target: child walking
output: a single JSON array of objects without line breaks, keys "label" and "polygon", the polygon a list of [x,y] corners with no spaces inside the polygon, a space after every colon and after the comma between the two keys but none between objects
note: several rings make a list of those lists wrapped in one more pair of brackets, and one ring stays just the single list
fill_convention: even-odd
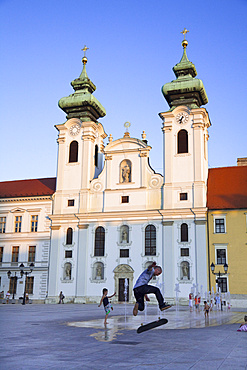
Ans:
[{"label": "child walking", "polygon": [[106,313],[104,323],[104,325],[108,324],[107,319],[111,309],[112,311],[113,309],[109,301],[109,298],[111,298],[116,295],[116,291],[113,295],[110,296],[107,296],[108,292],[108,289],[104,288],[103,290],[103,294],[99,305],[97,306],[100,307],[102,303],[102,301]]},{"label": "child walking", "polygon": [[209,316],[209,313],[210,307],[207,302],[208,301],[204,301],[204,310],[205,318]]}]

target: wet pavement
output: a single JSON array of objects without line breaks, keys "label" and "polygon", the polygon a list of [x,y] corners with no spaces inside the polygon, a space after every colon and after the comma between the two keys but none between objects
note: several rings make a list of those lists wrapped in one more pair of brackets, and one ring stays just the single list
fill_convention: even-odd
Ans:
[{"label": "wet pavement", "polygon": [[[133,305],[124,306],[120,304],[114,305],[114,311],[109,315],[107,328],[104,324],[104,309],[95,305],[68,304],[60,305],[34,305],[0,305],[0,332],[1,336],[0,367],[4,369],[98,369],[99,367],[137,369],[150,369],[154,367],[158,369],[247,369],[247,333],[236,332],[247,310],[214,311],[209,314],[209,318],[205,319],[203,312],[198,313],[189,311],[187,307],[174,307],[162,313],[154,305],[149,305],[146,312],[133,317],[132,313]],[[142,324],[159,319],[157,317],[168,318],[168,324],[140,334],[136,333],[137,328]]]}]

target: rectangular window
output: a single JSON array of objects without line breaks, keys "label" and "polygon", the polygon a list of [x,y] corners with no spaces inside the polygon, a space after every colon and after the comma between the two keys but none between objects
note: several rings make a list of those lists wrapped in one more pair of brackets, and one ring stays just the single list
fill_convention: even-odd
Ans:
[{"label": "rectangular window", "polygon": [[15,276],[10,278],[9,286],[9,290],[10,294],[16,294],[17,280],[17,279]]},{"label": "rectangular window", "polygon": [[189,248],[181,248],[181,256],[189,256]]},{"label": "rectangular window", "polygon": [[227,291],[227,278],[219,278],[215,281],[218,283],[218,288],[220,288],[222,293],[226,293]]},{"label": "rectangular window", "polygon": [[11,262],[16,262],[16,263],[18,262],[19,252],[19,246],[13,246],[12,249],[12,258]]},{"label": "rectangular window", "polygon": [[74,206],[74,199],[70,199],[72,200],[68,200],[68,205],[69,207]]},{"label": "rectangular window", "polygon": [[121,203],[129,203],[129,196],[122,196],[121,199]]},{"label": "rectangular window", "polygon": [[217,261],[217,265],[221,265],[220,264],[224,265],[226,262],[226,249],[217,249],[216,252]]},{"label": "rectangular window", "polygon": [[28,262],[35,262],[36,246],[29,246],[28,257]]},{"label": "rectangular window", "polygon": [[120,258],[128,258],[129,256],[129,249],[120,249]]},{"label": "rectangular window", "polygon": [[26,282],[26,292],[29,294],[33,294],[34,278],[35,277],[28,277],[27,275]]},{"label": "rectangular window", "polygon": [[0,247],[0,263],[2,263],[3,259],[3,247]]},{"label": "rectangular window", "polygon": [[21,232],[21,226],[22,220],[22,216],[16,216],[15,219],[15,232]]},{"label": "rectangular window", "polygon": [[188,200],[188,193],[180,193],[180,201]]},{"label": "rectangular window", "polygon": [[38,215],[32,215],[31,218],[31,232],[37,232],[38,224]]},{"label": "rectangular window", "polygon": [[0,217],[0,233],[5,233],[6,221],[6,217]]},{"label": "rectangular window", "polygon": [[72,258],[72,251],[70,250],[66,250],[65,253],[65,258]]},{"label": "rectangular window", "polygon": [[215,219],[215,233],[225,233],[225,219],[223,218],[218,218],[220,219]]}]

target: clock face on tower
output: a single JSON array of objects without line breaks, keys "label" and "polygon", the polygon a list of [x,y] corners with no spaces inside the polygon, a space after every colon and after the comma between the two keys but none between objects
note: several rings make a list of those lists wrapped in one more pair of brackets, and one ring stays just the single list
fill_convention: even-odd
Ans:
[{"label": "clock face on tower", "polygon": [[179,124],[183,124],[188,122],[189,116],[187,113],[181,112],[177,114],[176,119],[176,120]]},{"label": "clock face on tower", "polygon": [[79,124],[75,124],[71,126],[69,130],[70,135],[75,136],[79,133],[80,129],[80,125]]}]

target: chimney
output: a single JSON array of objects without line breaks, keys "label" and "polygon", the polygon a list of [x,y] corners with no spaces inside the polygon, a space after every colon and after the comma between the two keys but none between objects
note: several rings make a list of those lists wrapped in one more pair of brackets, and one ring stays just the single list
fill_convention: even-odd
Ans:
[{"label": "chimney", "polygon": [[237,166],[247,166],[247,157],[243,158],[237,158]]}]

